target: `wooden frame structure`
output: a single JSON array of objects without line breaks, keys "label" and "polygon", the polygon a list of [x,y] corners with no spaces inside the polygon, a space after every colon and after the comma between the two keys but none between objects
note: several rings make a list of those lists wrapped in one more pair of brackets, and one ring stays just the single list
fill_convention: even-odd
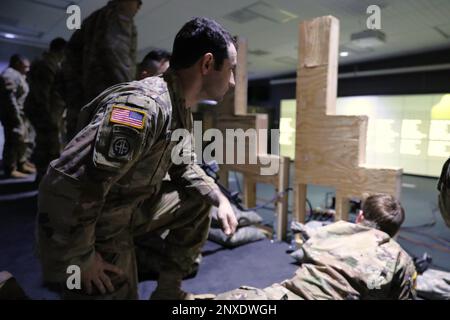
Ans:
[{"label": "wooden frame structure", "polygon": [[335,17],[327,16],[300,23],[299,64],[297,74],[297,105],[295,167],[294,198],[294,221],[305,222],[306,211],[305,207],[306,199],[307,184],[313,184],[334,187],[336,191],[336,218],[347,220],[349,209],[349,198],[354,197],[362,198],[365,193],[388,193],[400,198],[402,169],[372,168],[365,166],[366,137],[368,118],[364,116],[336,116],[337,81],[339,38],[339,22]]},{"label": "wooden frame structure", "polygon": [[[220,165],[220,173],[221,181],[226,187],[228,184],[228,172],[233,171],[242,173],[244,187],[243,202],[246,207],[254,207],[256,204],[256,183],[262,183],[272,184],[275,188],[276,192],[285,192],[276,200],[276,206],[277,226],[276,230],[277,240],[286,240],[288,204],[288,195],[286,191],[289,185],[289,167],[290,161],[288,157],[283,157],[267,154],[267,136],[261,138],[259,135],[255,146],[250,146],[246,141],[246,150],[255,151],[256,153],[257,164],[239,164],[224,164]],[[225,96],[224,101],[214,108],[207,111],[203,110],[204,131],[210,128],[216,128],[226,135],[226,129],[242,129],[245,131],[248,129],[268,129],[268,116],[264,114],[247,114],[247,41],[242,38],[238,38],[237,63],[235,78],[236,85],[234,90],[232,90]],[[279,170],[277,174],[270,176],[260,175],[260,169],[266,166],[261,164],[270,160],[279,162]]]}]

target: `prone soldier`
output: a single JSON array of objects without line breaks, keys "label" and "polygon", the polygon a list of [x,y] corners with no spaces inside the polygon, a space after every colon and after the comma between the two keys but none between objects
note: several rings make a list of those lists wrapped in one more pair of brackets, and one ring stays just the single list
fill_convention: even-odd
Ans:
[{"label": "prone soldier", "polygon": [[399,202],[391,195],[379,194],[368,197],[364,202],[362,212],[357,216],[356,223],[341,221],[313,230],[305,236],[310,238],[301,247],[301,265],[294,277],[279,284],[275,284],[262,290],[254,288],[243,287],[217,296],[217,299],[291,299],[314,300],[395,299],[414,299],[416,295],[415,286],[417,275],[413,261],[410,257],[393,238],[396,234],[404,220],[404,210]]}]

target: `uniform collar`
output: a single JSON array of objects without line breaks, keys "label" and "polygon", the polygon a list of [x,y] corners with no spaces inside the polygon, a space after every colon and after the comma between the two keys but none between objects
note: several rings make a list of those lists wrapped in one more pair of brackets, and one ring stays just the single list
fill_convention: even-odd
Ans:
[{"label": "uniform collar", "polygon": [[175,73],[174,71],[169,68],[163,75],[164,80],[168,83],[168,89],[172,100],[172,104],[176,110],[179,118],[183,125],[183,127],[190,131],[192,128],[192,121],[191,110],[186,105],[184,94],[179,77]]}]

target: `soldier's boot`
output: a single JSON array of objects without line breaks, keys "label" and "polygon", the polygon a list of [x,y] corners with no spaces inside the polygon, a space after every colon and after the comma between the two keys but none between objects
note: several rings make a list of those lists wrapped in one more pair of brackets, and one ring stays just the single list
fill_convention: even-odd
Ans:
[{"label": "soldier's boot", "polygon": [[29,162],[23,162],[25,163],[21,163],[18,169],[18,171],[28,174],[32,174],[36,173],[36,169],[34,165],[33,165]]},{"label": "soldier's boot", "polygon": [[37,168],[35,164],[29,161],[26,161],[25,163],[27,166],[32,168],[35,169]]},{"label": "soldier's boot", "polygon": [[0,274],[0,300],[25,300],[29,299],[14,277],[8,272],[2,271]]},{"label": "soldier's boot", "polygon": [[157,287],[150,297],[151,300],[194,300],[194,295],[186,292],[181,289],[182,276],[176,273],[164,272],[160,272]]},{"label": "soldier's boot", "polygon": [[173,273],[161,273],[158,279],[158,283],[157,287],[150,297],[151,300],[211,300],[217,296],[213,294],[194,294],[186,292],[181,289],[182,278],[179,274]]},{"label": "soldier's boot", "polygon": [[5,172],[5,177],[8,178],[17,179],[21,179],[25,178],[29,176],[30,175],[23,172],[19,171],[15,169],[10,171]]}]

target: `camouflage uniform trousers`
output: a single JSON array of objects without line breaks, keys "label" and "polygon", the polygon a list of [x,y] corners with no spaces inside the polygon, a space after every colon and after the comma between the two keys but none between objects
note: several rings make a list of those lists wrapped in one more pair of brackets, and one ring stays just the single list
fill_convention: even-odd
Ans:
[{"label": "camouflage uniform trousers", "polygon": [[60,135],[57,128],[52,128],[49,126],[44,126],[38,123],[33,123],[36,134],[35,145],[33,156],[34,162],[36,166],[37,172],[37,181],[40,181],[45,174],[48,166],[51,161],[59,157],[61,149]]},{"label": "camouflage uniform trousers", "polygon": [[24,126],[25,134],[24,140],[26,148],[24,157],[25,161],[29,160],[32,156],[34,152],[35,147],[36,133],[35,129],[32,124],[28,117],[24,114],[23,117]]},{"label": "camouflage uniform trousers", "polygon": [[2,123],[4,131],[4,137],[5,139],[3,151],[3,165],[7,174],[12,171],[17,169],[19,164],[25,162],[27,158],[26,157],[27,146],[26,143],[26,130],[25,125],[23,119],[2,119]]},{"label": "camouflage uniform trousers", "polygon": [[215,300],[303,300],[303,299],[286,288],[281,284],[275,283],[270,286],[263,289],[253,287],[245,286],[241,286],[240,288],[223,293],[216,296]]},{"label": "camouflage uniform trousers", "polygon": [[[160,259],[159,264],[164,272],[186,275],[190,273],[201,250],[207,238],[210,224],[210,213],[211,206],[199,198],[195,198],[177,187],[169,181],[163,181],[160,192],[156,195],[146,200],[135,210],[132,220],[132,231],[130,235],[135,245],[128,250],[121,250],[115,251],[97,244],[96,249],[106,261],[122,269],[127,276],[127,280],[119,287],[115,286],[116,292],[99,295],[87,295],[76,291],[64,290],[63,299],[94,299],[107,300],[138,299],[138,271],[145,272],[140,268],[154,263],[153,259]],[[155,235],[162,235],[164,247],[163,255],[155,254],[151,249]],[[139,255],[139,264],[135,256]]]}]

